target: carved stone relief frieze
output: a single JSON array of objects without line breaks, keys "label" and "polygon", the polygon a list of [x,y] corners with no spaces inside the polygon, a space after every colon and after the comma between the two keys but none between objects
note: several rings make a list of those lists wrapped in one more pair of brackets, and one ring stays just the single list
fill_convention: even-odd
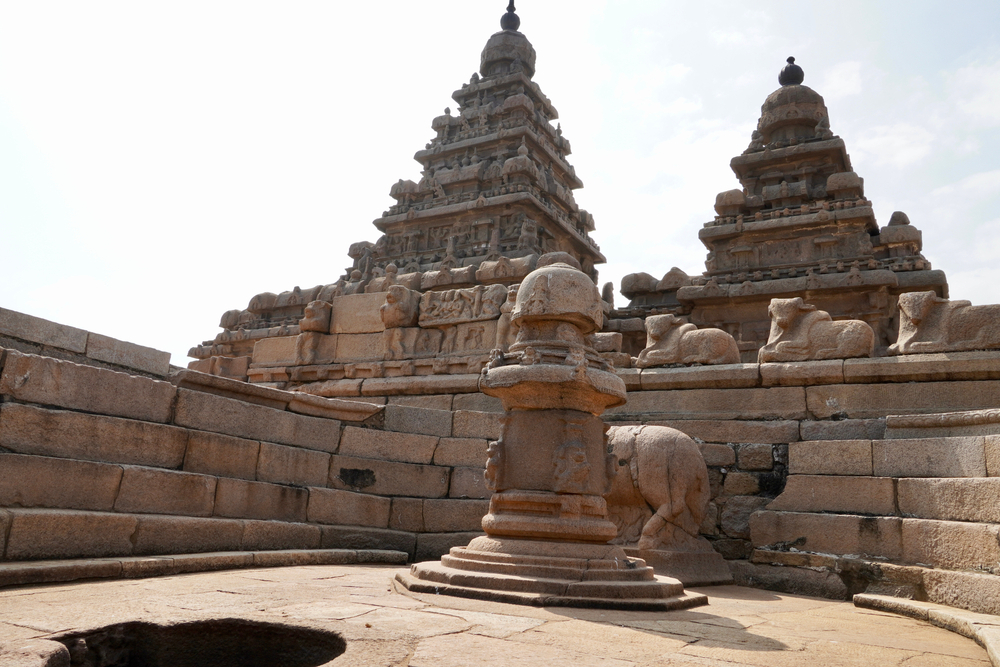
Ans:
[{"label": "carved stone relief frieze", "polygon": [[507,299],[507,288],[502,285],[478,285],[472,288],[427,292],[421,296],[419,322],[421,327],[431,327],[453,325],[461,323],[495,319],[499,317],[501,307]]},{"label": "carved stone relief frieze", "polygon": [[434,357],[440,353],[444,333],[439,329],[425,329],[417,327],[397,327],[386,330],[383,334],[385,341],[385,360],[402,360]]}]

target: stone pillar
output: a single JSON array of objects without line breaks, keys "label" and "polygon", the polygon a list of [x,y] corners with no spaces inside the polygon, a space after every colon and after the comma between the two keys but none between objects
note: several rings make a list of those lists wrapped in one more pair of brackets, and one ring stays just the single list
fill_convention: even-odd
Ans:
[{"label": "stone pillar", "polygon": [[686,594],[678,580],[655,575],[642,559],[629,558],[621,547],[607,543],[616,537],[616,526],[609,520],[606,500],[615,474],[615,460],[608,450],[607,427],[599,417],[605,409],[625,403],[625,384],[593,348],[590,336],[601,329],[603,314],[600,294],[591,279],[577,268],[557,261],[556,254],[539,260],[539,267],[521,283],[511,315],[511,326],[517,330],[516,340],[506,353],[496,349],[480,380],[481,391],[501,399],[505,410],[502,437],[489,445],[485,477],[494,494],[482,525],[486,534],[435,562],[414,564],[409,575],[399,574],[396,579],[408,589],[527,604],[639,609],[676,609],[707,603],[703,595]]}]

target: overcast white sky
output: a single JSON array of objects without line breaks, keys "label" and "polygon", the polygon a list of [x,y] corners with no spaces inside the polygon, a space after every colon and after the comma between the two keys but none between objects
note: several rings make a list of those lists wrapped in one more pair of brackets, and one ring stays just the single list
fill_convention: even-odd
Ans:
[{"label": "overcast white sky", "polygon": [[[0,305],[171,352],[174,364],[187,365],[187,348],[215,335],[222,311],[244,307],[253,294],[334,282],[348,263],[347,245],[379,236],[370,222],[388,207],[391,183],[420,175],[412,155],[431,138],[430,120],[454,103],[449,96],[478,68],[480,51],[506,8],[506,0],[396,2],[50,1],[0,0]],[[696,238],[702,223],[712,218],[715,193],[739,186],[727,164],[744,149],[786,56],[793,55],[829,107],[832,131],[843,137],[882,225],[899,209],[924,233],[924,255],[948,274],[952,298],[1000,303],[1000,2],[842,1],[836,3],[704,1],[520,0],[521,28],[538,51],[536,80],[558,109],[583,187],[576,200],[596,216],[596,239],[610,262],[600,268],[602,283],[639,270],[659,276],[675,265],[694,275],[704,270],[705,249]]]}]

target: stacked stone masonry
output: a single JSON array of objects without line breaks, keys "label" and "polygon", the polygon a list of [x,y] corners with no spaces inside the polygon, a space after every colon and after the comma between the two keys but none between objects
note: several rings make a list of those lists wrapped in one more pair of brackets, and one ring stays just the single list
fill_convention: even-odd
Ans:
[{"label": "stacked stone masonry", "polygon": [[[327,398],[178,369],[159,379],[5,349],[0,377],[0,531],[5,561],[298,548],[393,548],[418,560],[434,558],[477,535],[490,497],[482,476],[488,442],[501,434],[501,401],[479,393],[477,375],[358,379],[344,398]],[[864,591],[902,594],[984,611],[997,611],[1000,519],[994,509],[1000,494],[1000,413],[993,409],[1000,398],[1000,351],[973,351],[858,359],[616,370],[628,387],[628,403],[605,413],[613,425],[650,424],[674,427],[695,439],[708,466],[712,500],[700,531],[728,561],[738,582],[836,597]]]},{"label": "stacked stone masonry", "polygon": [[54,322],[8,309],[0,308],[0,347],[31,354],[36,354],[68,360],[83,364],[154,377],[164,377],[170,370],[170,354],[165,352]]},{"label": "stacked stone masonry", "polygon": [[490,415],[400,405],[379,406],[291,394],[178,369],[160,380],[4,349],[0,379],[0,531],[4,561],[165,554],[217,551],[323,548],[395,548],[416,557],[433,557],[476,532],[489,500],[481,477]]},{"label": "stacked stone masonry", "polygon": [[[699,439],[713,485],[711,510],[717,512],[717,522],[706,521],[701,530],[728,559],[737,581],[788,591],[843,597],[859,592],[882,590],[997,613],[996,603],[982,603],[986,596],[964,598],[956,591],[973,589],[969,576],[994,593],[999,590],[1000,547],[993,475],[1000,474],[1000,447],[993,439],[1000,416],[990,409],[998,401],[1000,353],[986,351],[880,358],[619,371],[630,385],[629,402],[605,417],[615,423],[665,424]],[[940,414],[966,410],[948,419]]]}]

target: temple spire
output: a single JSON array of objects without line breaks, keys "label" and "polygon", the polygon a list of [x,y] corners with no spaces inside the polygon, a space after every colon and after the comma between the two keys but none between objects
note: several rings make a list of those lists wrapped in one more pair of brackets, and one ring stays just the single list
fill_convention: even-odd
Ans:
[{"label": "temple spire", "polygon": [[507,31],[517,31],[521,22],[515,11],[514,0],[510,0],[507,11],[501,18],[501,29]]}]

